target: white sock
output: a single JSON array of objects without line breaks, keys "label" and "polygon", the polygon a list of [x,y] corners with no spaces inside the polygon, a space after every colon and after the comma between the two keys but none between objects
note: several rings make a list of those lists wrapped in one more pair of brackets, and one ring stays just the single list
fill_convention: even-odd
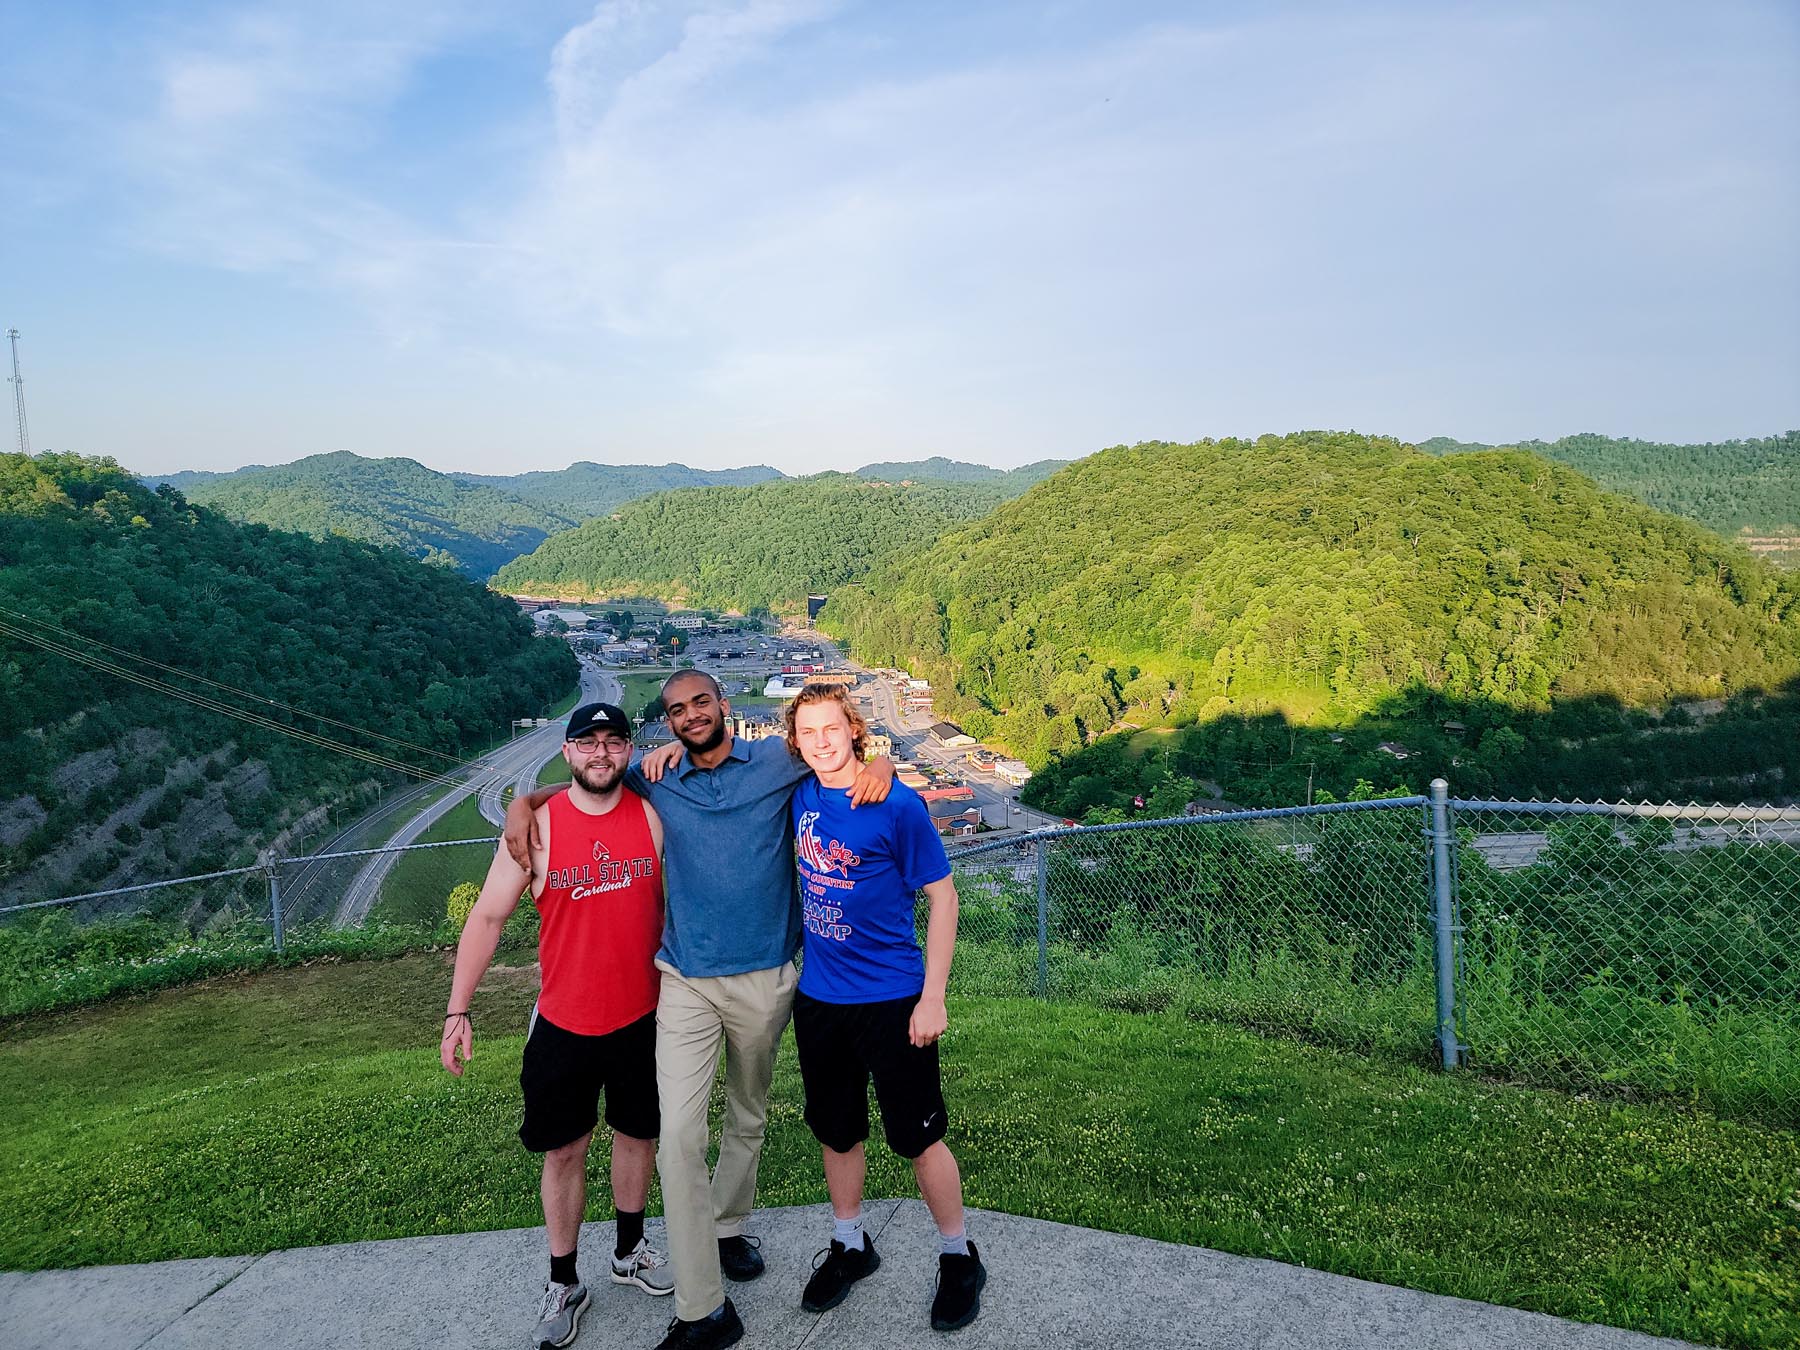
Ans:
[{"label": "white sock", "polygon": [[849,1220],[834,1217],[834,1239],[848,1250],[861,1250],[864,1246],[864,1236],[861,1215]]},{"label": "white sock", "polygon": [[965,1226],[963,1230],[955,1234],[940,1233],[941,1254],[966,1256],[970,1254]]}]

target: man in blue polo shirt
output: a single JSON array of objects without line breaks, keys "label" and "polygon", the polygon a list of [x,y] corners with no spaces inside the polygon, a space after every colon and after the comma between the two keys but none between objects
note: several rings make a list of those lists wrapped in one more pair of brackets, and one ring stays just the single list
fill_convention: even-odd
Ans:
[{"label": "man in blue polo shirt", "polygon": [[[940,1229],[939,1272],[929,1320],[937,1330],[955,1330],[975,1320],[987,1272],[966,1233],[959,1167],[944,1141],[948,1122],[936,1047],[948,1024],[945,997],[956,937],[958,901],[943,843],[920,796],[902,784],[883,803],[852,812],[849,792],[862,762],[866,726],[842,686],[808,683],[786,710],[787,743],[815,774],[793,793],[791,806],[803,912],[804,960],[792,1017],[804,1089],[806,1121],[819,1141],[834,1215],[834,1236],[803,1293],[802,1307],[818,1313],[835,1306],[881,1262],[861,1220],[869,1128],[867,1092],[872,1077],[887,1142],[895,1154],[911,1160],[922,1197]],[[915,894],[922,891],[930,906],[923,958],[915,926]]]},{"label": "man in blue polo shirt", "polygon": [[[791,1014],[801,930],[788,811],[792,790],[812,772],[777,739],[748,743],[735,739],[725,721],[730,710],[715,679],[702,671],[682,671],[669,678],[661,692],[668,723],[685,753],[677,762],[659,752],[627,774],[626,785],[649,800],[664,823],[665,928],[656,963],[663,973],[657,1020],[657,1067],[662,1129],[658,1158],[675,1291],[676,1319],[658,1350],[717,1350],[742,1338],[744,1326],[723,1290],[722,1277],[748,1281],[763,1272],[762,1258],[742,1231],[754,1200],[776,1046]],[[716,1167],[709,1179],[707,1106],[722,1040],[725,1045],[727,1106]],[[509,807],[505,837],[514,856],[526,848],[535,807],[559,789],[539,790]],[[892,763],[882,758],[857,784],[856,800],[879,801],[892,783]]]}]

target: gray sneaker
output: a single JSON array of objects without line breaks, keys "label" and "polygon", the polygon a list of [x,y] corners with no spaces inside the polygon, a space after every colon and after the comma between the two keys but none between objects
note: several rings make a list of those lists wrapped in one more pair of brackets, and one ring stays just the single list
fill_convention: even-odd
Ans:
[{"label": "gray sneaker", "polygon": [[672,1272],[664,1255],[649,1245],[647,1239],[641,1238],[634,1250],[624,1258],[612,1257],[611,1268],[613,1282],[632,1285],[649,1294],[659,1296],[673,1294],[675,1286]]},{"label": "gray sneaker", "polygon": [[540,1309],[540,1318],[532,1343],[537,1350],[568,1346],[576,1337],[579,1321],[590,1301],[585,1285],[578,1283],[570,1285],[551,1282],[546,1285]]}]

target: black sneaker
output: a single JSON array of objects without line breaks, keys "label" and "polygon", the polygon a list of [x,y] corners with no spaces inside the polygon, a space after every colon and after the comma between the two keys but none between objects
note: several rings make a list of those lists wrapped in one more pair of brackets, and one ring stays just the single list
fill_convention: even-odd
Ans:
[{"label": "black sneaker", "polygon": [[745,1328],[728,1297],[717,1314],[697,1321],[672,1320],[664,1339],[659,1344],[656,1350],[719,1350],[737,1343],[744,1336]]},{"label": "black sneaker", "polygon": [[802,1307],[809,1312],[820,1313],[836,1306],[844,1300],[853,1284],[871,1274],[880,1266],[880,1259],[873,1246],[872,1241],[865,1232],[863,1248],[851,1250],[835,1239],[815,1259],[815,1269],[803,1292]]},{"label": "black sneaker", "polygon": [[970,1324],[980,1312],[979,1295],[986,1282],[987,1273],[980,1260],[976,1243],[969,1242],[969,1255],[941,1254],[937,1287],[931,1310],[931,1325],[933,1329],[943,1331],[955,1330]]},{"label": "black sneaker", "polygon": [[764,1272],[765,1264],[759,1250],[760,1238],[741,1235],[717,1239],[721,1271],[725,1278],[740,1283],[752,1281]]}]

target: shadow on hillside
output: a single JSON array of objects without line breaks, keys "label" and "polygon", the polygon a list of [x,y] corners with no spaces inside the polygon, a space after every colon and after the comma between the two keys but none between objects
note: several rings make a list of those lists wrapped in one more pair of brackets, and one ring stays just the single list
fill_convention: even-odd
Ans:
[{"label": "shadow on hillside", "polygon": [[1423,790],[1432,778],[1444,777],[1458,796],[1608,800],[1792,801],[1800,791],[1800,677],[1773,689],[1745,691],[1724,700],[1688,700],[1658,713],[1626,706],[1610,696],[1568,699],[1543,712],[1524,711],[1493,701],[1456,699],[1423,687],[1400,691],[1351,724],[1331,727],[1293,723],[1283,713],[1231,714],[1203,723],[1110,735],[1044,768],[1025,789],[1026,803],[1076,819],[1098,806],[1155,814],[1179,814],[1188,801],[1222,797],[1247,806],[1276,806],[1347,797],[1360,791]]}]

